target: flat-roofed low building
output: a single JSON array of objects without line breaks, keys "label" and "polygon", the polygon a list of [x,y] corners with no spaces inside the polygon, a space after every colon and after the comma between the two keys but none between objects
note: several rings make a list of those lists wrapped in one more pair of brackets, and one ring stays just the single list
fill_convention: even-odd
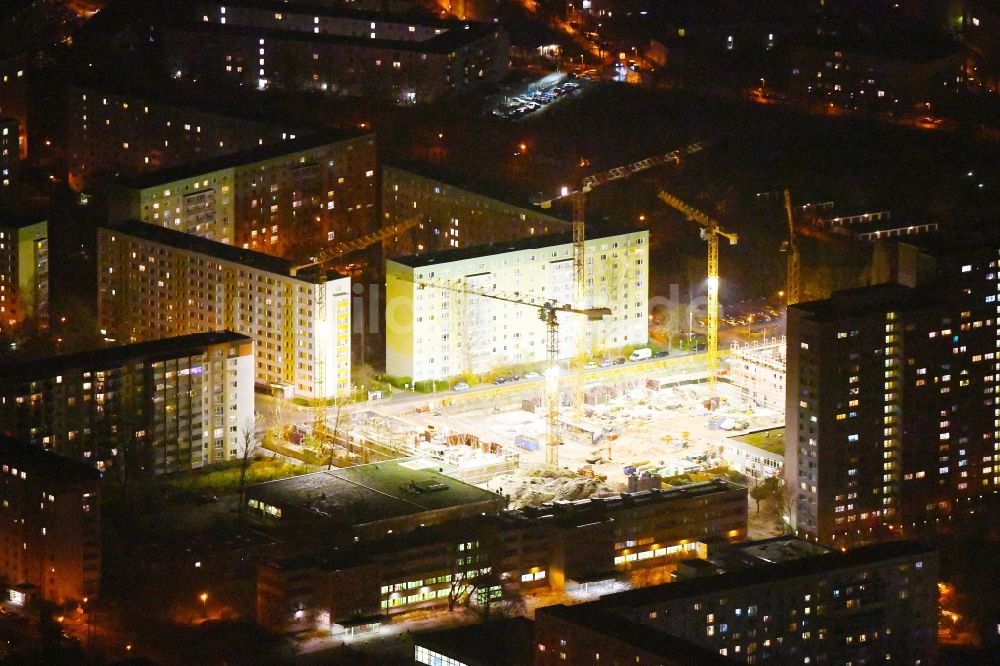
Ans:
[{"label": "flat-roofed low building", "polygon": [[119,179],[111,197],[110,212],[111,222],[133,219],[268,254],[299,260],[312,256],[329,242],[354,239],[374,231],[376,198],[375,177],[376,160],[374,135],[321,132],[224,156]]},{"label": "flat-roofed low building", "polygon": [[418,527],[439,524],[472,516],[495,515],[506,506],[506,500],[501,496],[440,474],[433,460],[413,457],[313,473],[251,486],[247,491],[249,514],[296,531],[306,527],[321,530],[329,538],[338,537],[348,543],[355,537],[368,540],[389,534],[410,532]]},{"label": "flat-roofed low building", "polygon": [[0,515],[5,523],[0,535],[0,580],[4,585],[4,600],[22,607],[35,595],[58,604],[77,602],[98,596],[101,576],[101,476],[92,466],[65,458],[18,440],[0,436]]},{"label": "flat-roofed low building", "polygon": [[138,221],[129,221],[98,229],[98,310],[101,324],[112,338],[125,341],[138,341],[220,330],[232,330],[252,337],[255,343],[255,378],[259,385],[291,387],[293,394],[306,398],[328,398],[348,393],[350,386],[350,278],[316,269],[296,271],[290,261]]},{"label": "flat-roofed low building", "polygon": [[[546,358],[546,324],[539,319],[537,306],[548,301],[574,305],[573,246],[569,235],[541,236],[490,245],[462,248],[395,259],[386,261],[386,369],[389,374],[419,381],[489,373],[498,367],[543,362]],[[587,322],[585,317],[568,314],[559,317],[559,358],[569,359],[583,352],[594,353],[645,345],[648,339],[648,231],[642,230],[586,239],[585,244],[584,273],[587,304],[581,307],[609,308],[612,314],[599,321]],[[489,294],[504,297],[507,301],[490,298]]]},{"label": "flat-roofed low building", "polygon": [[[428,504],[436,491],[413,491],[410,479],[421,489],[426,481],[452,486],[457,483],[432,471],[428,478],[412,476],[408,465],[417,460],[420,468],[433,462],[410,458],[254,486],[248,494],[250,511],[275,523],[287,521],[287,534],[305,534],[313,543],[307,547],[311,557],[294,556],[263,565],[258,576],[258,616],[261,623],[278,631],[323,617],[331,624],[358,615],[390,615],[460,603],[471,593],[473,603],[482,603],[482,594],[497,594],[508,600],[521,596],[584,588],[593,583],[615,581],[644,586],[665,578],[678,562],[707,555],[708,544],[746,539],[747,497],[746,488],[721,480],[672,489],[568,502],[558,502],[516,511],[499,511],[503,499],[461,483],[465,501],[443,511]],[[352,486],[351,469],[382,477],[383,486],[366,479]],[[399,498],[435,510],[428,512],[397,504]],[[356,582],[334,585],[333,579]],[[370,498],[371,489],[385,494]]]},{"label": "flat-roofed low building", "polygon": [[421,665],[434,666],[529,666],[533,663],[534,640],[534,625],[531,619],[523,617],[497,619],[492,622],[421,632],[414,636],[414,662]]},{"label": "flat-roofed low building", "polygon": [[[253,429],[253,342],[249,337],[229,332],[212,332],[169,338],[70,354],[0,363],[0,432],[102,469],[128,463],[136,474],[158,474],[185,471],[236,458],[244,451],[246,428]],[[123,453],[137,441],[139,446],[125,462]]]},{"label": "flat-roofed low building", "polygon": [[482,191],[482,186],[459,184],[452,177],[427,174],[425,166],[418,170],[384,165],[382,172],[382,225],[387,226],[419,216],[422,223],[383,242],[385,257],[401,257],[516,240],[571,231],[571,223],[545,214],[536,209],[524,208],[504,200],[500,194],[488,194]]},{"label": "flat-roofed low building", "polygon": [[48,222],[43,218],[12,216],[0,212],[0,330],[8,330],[26,318],[32,317],[43,327],[48,324],[49,292]]}]

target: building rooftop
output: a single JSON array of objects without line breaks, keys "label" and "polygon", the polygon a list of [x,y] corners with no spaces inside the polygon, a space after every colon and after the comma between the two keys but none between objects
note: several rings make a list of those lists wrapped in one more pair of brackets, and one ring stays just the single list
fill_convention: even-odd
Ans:
[{"label": "building rooftop", "polygon": [[801,312],[814,321],[823,322],[835,321],[840,319],[863,317],[884,312],[887,308],[910,307],[930,307],[926,295],[912,288],[895,283],[886,283],[833,292],[829,298],[792,305],[789,309]]},{"label": "building rooftop", "polygon": [[322,130],[322,132],[308,134],[277,143],[271,143],[251,149],[145,173],[140,175],[122,177],[117,180],[119,185],[132,189],[143,189],[162,185],[220,170],[249,165],[259,162],[291,154],[355,139],[370,133]]},{"label": "building rooftop", "polygon": [[39,475],[47,479],[51,479],[60,484],[100,481],[101,475],[93,466],[78,461],[63,457],[39,447],[27,444],[0,434],[0,463],[15,467],[29,475]]},{"label": "building rooftop", "polygon": [[644,490],[633,493],[624,493],[607,497],[596,497],[573,501],[564,501],[544,504],[536,507],[525,507],[519,510],[504,512],[504,516],[513,519],[553,519],[565,526],[573,526],[591,523],[609,510],[696,498],[739,490],[745,492],[745,488],[724,479],[718,479],[667,489],[654,489]]},{"label": "building rooftop", "polygon": [[186,31],[215,35],[230,35],[260,37],[275,41],[293,41],[312,44],[340,45],[368,49],[379,49],[425,53],[449,54],[470,43],[492,34],[501,27],[493,24],[466,22],[453,25],[448,24],[442,25],[445,31],[423,41],[397,40],[381,38],[374,39],[357,36],[252,27],[234,24],[195,21],[178,24],[178,27]]},{"label": "building rooftop", "polygon": [[532,662],[534,651],[534,622],[527,618],[518,616],[477,624],[417,633],[414,637],[414,644],[452,658],[461,663],[479,666],[521,666]]},{"label": "building rooftop", "polygon": [[[419,268],[434,265],[455,262],[477,257],[489,256],[511,252],[549,247],[568,244],[572,242],[571,232],[536,236],[481,245],[450,249],[410,256],[393,258],[390,261],[412,268]],[[609,238],[638,231],[625,229],[617,233],[588,238],[587,242],[597,241],[603,238]]]},{"label": "building rooftop", "polygon": [[[190,234],[135,220],[129,220],[104,226],[105,228],[148,241],[209,256],[219,260],[242,265],[255,269],[287,277],[291,277],[309,283],[316,283],[320,278],[321,273],[316,266],[300,271],[294,276],[290,275],[295,262],[273,256],[203,238]],[[327,280],[332,280],[343,276],[331,270],[327,270],[325,274]]]},{"label": "building rooftop", "polygon": [[780,536],[775,538],[756,541],[732,547],[756,561],[769,564],[790,561],[829,553],[830,549],[798,538],[787,536]]},{"label": "building rooftop", "polygon": [[249,490],[250,495],[268,504],[285,510],[290,508],[328,518],[344,524],[361,525],[404,516],[471,504],[492,503],[499,507],[505,502],[501,496],[443,475],[434,461],[418,457],[407,457],[383,462],[318,472],[256,485]]},{"label": "building rooftop", "polygon": [[[539,608],[536,612],[536,622],[541,622],[545,614],[585,628],[599,634],[610,636],[637,649],[663,658],[670,664],[712,665],[732,664],[733,662],[722,657],[717,653],[670,634],[659,631],[614,614],[601,606],[599,601],[568,606],[561,604]],[[681,583],[675,583],[670,586],[681,585]]]},{"label": "building rooftop", "polygon": [[622,607],[633,608],[705,594],[711,594],[735,589],[769,584],[805,576],[812,576],[871,564],[892,559],[935,555],[937,551],[931,546],[915,541],[892,541],[855,548],[846,552],[832,551],[812,556],[789,558],[739,571],[728,572],[713,576],[691,579],[685,581],[630,590],[603,596],[596,603],[611,608]]},{"label": "building rooftop", "polygon": [[251,343],[252,339],[244,335],[229,331],[215,331],[153,340],[130,344],[84,351],[76,353],[35,358],[0,361],[0,373],[7,381],[35,380],[55,375],[71,369],[82,368],[97,370],[119,366],[129,361],[141,360],[154,361],[195,352],[209,345],[232,343]]},{"label": "building rooftop", "polygon": [[562,224],[568,229],[571,222],[553,215],[552,210],[544,211],[530,204],[532,193],[512,186],[510,182],[491,182],[479,180],[471,181],[468,172],[457,172],[442,166],[415,162],[408,162],[390,165],[383,164],[383,181],[387,180],[386,172],[394,171],[441,183],[446,186],[466,192],[470,194],[520,208],[542,218],[549,220],[554,224]]},{"label": "building rooftop", "polygon": [[31,226],[40,222],[45,222],[45,217],[41,215],[23,215],[0,209],[0,227],[4,227],[8,229],[21,229]]}]

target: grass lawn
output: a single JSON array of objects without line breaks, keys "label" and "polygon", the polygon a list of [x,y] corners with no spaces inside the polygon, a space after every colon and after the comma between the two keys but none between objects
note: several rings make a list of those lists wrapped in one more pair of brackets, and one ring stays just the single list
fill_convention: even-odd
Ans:
[{"label": "grass lawn", "polygon": [[785,448],[784,435],[784,427],[779,427],[748,433],[744,435],[736,436],[732,438],[773,454],[784,455]]}]

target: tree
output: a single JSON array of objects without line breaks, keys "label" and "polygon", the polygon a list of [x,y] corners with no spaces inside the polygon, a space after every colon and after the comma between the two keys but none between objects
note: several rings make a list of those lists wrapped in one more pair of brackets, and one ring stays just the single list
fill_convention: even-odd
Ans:
[{"label": "tree", "polygon": [[251,464],[256,447],[256,427],[259,417],[248,419],[241,430],[240,435],[242,449],[239,453],[239,480],[238,484],[239,492],[238,517],[240,522],[244,520],[246,504],[245,492],[249,468]]},{"label": "tree", "polygon": [[760,511],[760,503],[767,498],[770,494],[767,488],[761,484],[757,484],[752,487],[749,493],[751,498],[756,501],[756,514],[759,515]]}]

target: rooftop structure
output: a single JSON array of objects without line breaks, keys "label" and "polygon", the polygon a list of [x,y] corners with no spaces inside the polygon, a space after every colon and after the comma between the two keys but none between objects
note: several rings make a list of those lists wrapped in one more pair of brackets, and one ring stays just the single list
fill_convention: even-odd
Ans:
[{"label": "rooftop structure", "polygon": [[735,341],[731,347],[728,380],[740,388],[743,398],[752,406],[760,406],[783,411],[785,400],[785,369],[786,346],[784,337],[777,339],[773,338],[742,344]]}]

